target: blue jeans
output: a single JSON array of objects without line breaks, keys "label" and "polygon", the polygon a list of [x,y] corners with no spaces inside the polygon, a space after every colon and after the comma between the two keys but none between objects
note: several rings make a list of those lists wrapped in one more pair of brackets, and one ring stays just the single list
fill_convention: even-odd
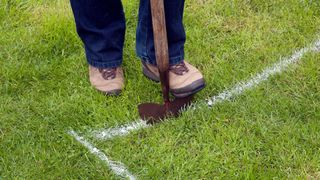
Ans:
[{"label": "blue jeans", "polygon": [[[123,49],[126,25],[125,22],[125,17],[121,0],[70,0],[75,19],[78,34],[85,45],[86,56],[89,64],[98,68],[104,68],[117,67],[122,64],[123,56]],[[180,62],[184,59],[184,46],[186,38],[183,21],[184,0],[164,0],[165,6],[169,50],[170,64],[176,64]],[[140,0],[139,16],[136,37],[136,53],[141,60],[151,64],[156,65],[151,15],[150,4],[150,0]]]}]

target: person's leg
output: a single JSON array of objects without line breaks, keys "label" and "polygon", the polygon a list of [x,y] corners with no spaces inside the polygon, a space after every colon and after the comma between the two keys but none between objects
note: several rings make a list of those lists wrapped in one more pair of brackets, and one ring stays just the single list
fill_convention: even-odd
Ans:
[{"label": "person's leg", "polygon": [[[184,47],[186,36],[183,24],[183,20],[184,0],[164,0],[165,9],[166,15],[166,21],[168,41],[169,51],[169,57],[170,65],[178,64],[180,62],[184,60]],[[156,65],[154,45],[153,37],[152,22],[150,3],[150,0],[140,0],[139,17],[137,30],[136,47],[136,51],[138,56],[145,62],[154,65]]]},{"label": "person's leg", "polygon": [[85,46],[86,55],[89,66],[89,75],[91,84],[98,90],[109,95],[118,95],[124,87],[124,81],[123,72],[121,67],[123,56],[123,50],[125,30],[125,18],[122,5],[121,0],[70,0],[75,19],[77,30],[78,33]]},{"label": "person's leg", "polygon": [[122,61],[123,48],[125,31],[125,18],[122,5],[121,0],[70,0],[76,23],[77,31],[85,46],[86,56],[89,64],[95,67],[100,68],[106,68],[117,67],[121,65]]},{"label": "person's leg", "polygon": [[[183,21],[184,0],[164,0],[168,41],[170,67],[169,70],[169,84],[171,93],[178,98],[189,96],[196,93],[205,87],[205,82],[203,76],[199,70],[190,64],[184,61],[184,46],[186,39],[186,35],[184,30]],[[150,3],[150,0],[140,0],[140,5],[138,25],[137,31],[136,50],[138,55],[142,60],[144,75],[155,81],[159,81],[159,74],[158,69],[156,66],[154,43],[153,39],[152,22]]]}]

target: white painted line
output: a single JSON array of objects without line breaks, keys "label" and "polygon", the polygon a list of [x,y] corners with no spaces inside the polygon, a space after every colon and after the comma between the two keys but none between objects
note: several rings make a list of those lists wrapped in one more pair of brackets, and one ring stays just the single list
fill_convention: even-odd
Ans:
[{"label": "white painted line", "polygon": [[241,94],[245,91],[253,88],[265,81],[270,77],[285,70],[288,66],[297,62],[303,57],[306,53],[314,51],[315,52],[319,52],[320,50],[320,40],[317,41],[317,42],[308,47],[303,48],[296,52],[288,58],[280,59],[280,61],[272,66],[265,69],[265,70],[246,81],[242,81],[236,84],[233,88],[226,90],[218,95],[210,98],[207,101],[209,106],[213,106],[218,103],[231,99],[231,98]]},{"label": "white painted line", "polygon": [[105,162],[108,167],[117,175],[121,177],[131,179],[129,180],[134,180],[136,179],[128,170],[122,163],[110,160],[102,151],[98,149],[90,143],[84,138],[80,136],[75,132],[72,130],[68,132],[71,136],[72,136],[80,143],[84,146],[93,154],[98,157],[101,161]]},{"label": "white painted line", "polygon": [[[246,81],[242,81],[238,83],[233,87],[224,91],[221,93],[206,100],[208,106],[212,107],[217,104],[230,99],[241,94],[245,91],[253,88],[265,81],[271,76],[277,73],[284,71],[288,66],[297,62],[308,52],[320,52],[320,39],[317,42],[307,47],[301,49],[295,52],[289,57],[285,58],[281,58],[279,62],[265,69],[265,70]],[[124,125],[120,127],[106,129],[98,131],[94,131],[92,135],[97,138],[101,140],[106,140],[111,139],[117,136],[124,136],[130,133],[130,132],[139,130],[148,126],[145,121],[139,120],[135,121],[135,122]],[[197,108],[197,106],[193,105],[194,108]]]},{"label": "white painted line", "polygon": [[115,128],[106,129],[98,131],[94,131],[93,134],[94,137],[104,140],[111,139],[116,136],[124,136],[130,133],[130,132],[138,130],[144,128],[151,127],[146,122],[140,119],[136,121],[119,127]]}]

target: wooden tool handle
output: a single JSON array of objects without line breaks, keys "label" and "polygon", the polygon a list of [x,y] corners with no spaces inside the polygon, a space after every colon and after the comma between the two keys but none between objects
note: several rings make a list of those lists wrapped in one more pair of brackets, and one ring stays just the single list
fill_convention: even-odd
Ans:
[{"label": "wooden tool handle", "polygon": [[165,19],[165,15],[164,4],[163,0],[150,0],[151,6],[152,20],[153,26],[155,51],[156,55],[156,59],[158,66],[159,70],[162,72],[168,70],[169,66],[168,44],[167,39],[166,23]]},{"label": "wooden tool handle", "polygon": [[153,27],[154,40],[156,59],[160,75],[160,78],[163,96],[166,105],[168,106],[169,102],[169,69],[169,59],[168,44],[166,26],[165,16],[164,1],[162,0],[150,0],[151,6],[152,19]]}]

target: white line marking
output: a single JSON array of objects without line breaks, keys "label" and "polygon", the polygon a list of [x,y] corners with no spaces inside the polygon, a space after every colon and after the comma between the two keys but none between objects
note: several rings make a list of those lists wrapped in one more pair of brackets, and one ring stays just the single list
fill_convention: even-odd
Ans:
[{"label": "white line marking", "polygon": [[116,128],[104,129],[105,130],[95,131],[93,132],[93,136],[99,139],[105,140],[110,139],[111,139],[116,136],[124,136],[130,133],[130,132],[144,128],[150,127],[151,126],[147,124],[146,121],[139,119],[139,120]]},{"label": "white line marking", "polygon": [[232,88],[228,90],[226,90],[218,95],[208,99],[208,104],[209,106],[213,106],[218,103],[222,102],[238,95],[249,89],[251,89],[255,87],[261,83],[262,82],[266,81],[269,77],[281,72],[285,70],[288,66],[297,62],[302,58],[304,54],[314,51],[315,52],[319,52],[320,50],[320,40],[317,41],[317,42],[308,47],[303,48],[296,52],[288,58],[280,59],[280,61],[272,66],[267,68],[262,72],[256,75],[250,79],[246,81],[242,81],[238,83]]},{"label": "white line marking", "polygon": [[101,160],[106,163],[109,168],[117,175],[121,177],[131,179],[129,180],[134,180],[136,179],[121,162],[118,162],[110,160],[102,151],[98,149],[90,143],[84,138],[78,135],[75,131],[71,130],[71,131],[67,132],[72,136],[80,143],[88,149],[91,153],[95,155]]},{"label": "white line marking", "polygon": [[[265,69],[265,70],[246,81],[242,81],[238,83],[232,88],[228,89],[217,95],[207,99],[207,104],[211,107],[217,104],[230,99],[241,94],[245,91],[253,88],[265,81],[271,76],[277,73],[284,71],[288,66],[297,62],[308,52],[320,52],[320,39],[316,43],[310,45],[310,46],[306,47],[294,52],[290,57],[285,58],[281,58],[279,62]],[[106,129],[98,131],[94,131],[92,135],[98,139],[102,140],[106,140],[111,139],[117,136],[124,136],[130,133],[130,132],[139,130],[143,128],[149,127],[144,120],[139,120],[119,127]],[[192,106],[195,107],[197,106]]]}]

